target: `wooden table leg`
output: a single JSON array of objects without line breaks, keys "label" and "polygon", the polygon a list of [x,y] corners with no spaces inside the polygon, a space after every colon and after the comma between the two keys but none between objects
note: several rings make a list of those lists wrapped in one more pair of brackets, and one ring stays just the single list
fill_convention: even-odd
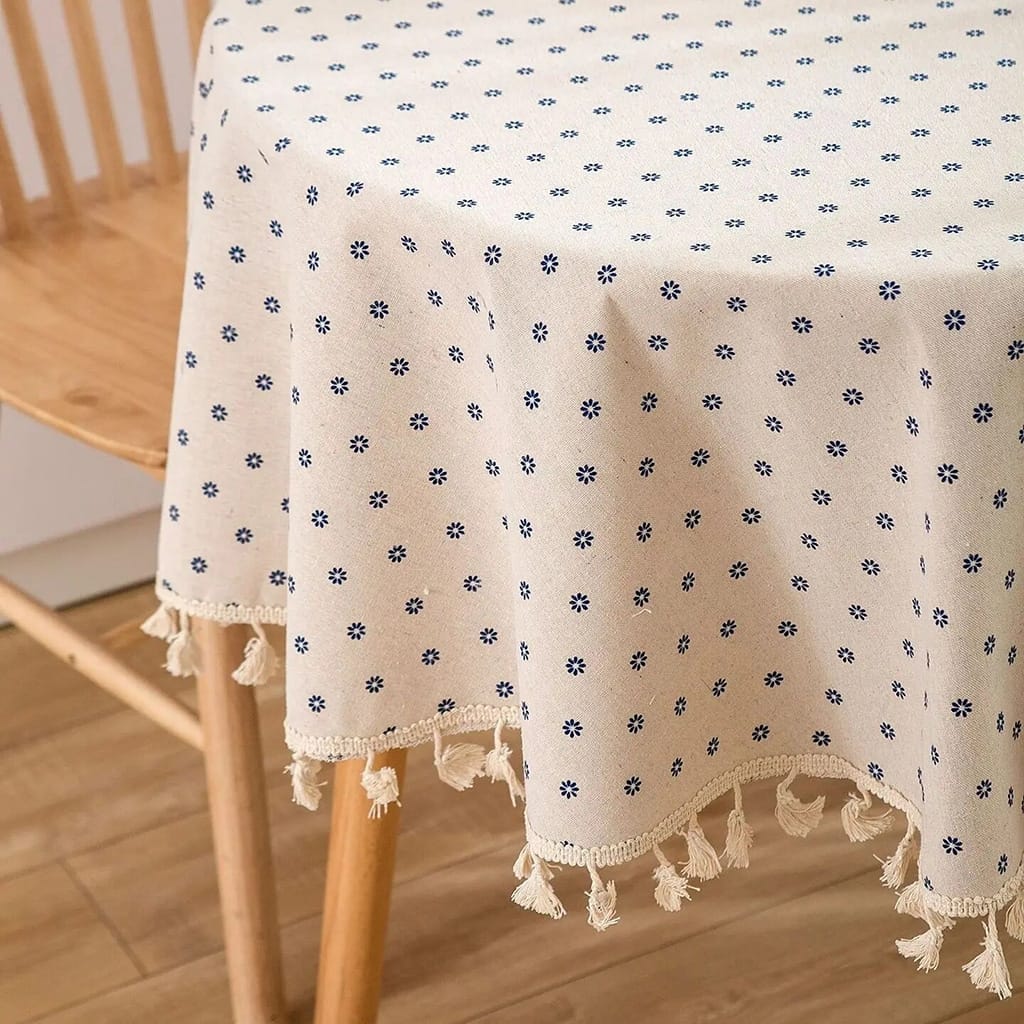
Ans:
[{"label": "wooden table leg", "polygon": [[191,624],[200,649],[201,669],[198,679],[199,709],[204,738],[205,763],[233,1017],[236,1024],[282,1024],[286,1021],[278,924],[257,708],[253,689],[237,684],[230,676],[241,660],[249,630],[243,626],[224,626],[194,618]]},{"label": "wooden table leg", "polygon": [[[338,762],[334,772],[332,818],[324,901],[315,1018],[315,1024],[372,1024],[377,1019],[386,929],[400,820],[398,805],[390,804],[386,814],[378,818],[368,818],[370,804],[360,782],[365,761],[357,759]],[[375,755],[375,769],[391,765],[397,772],[401,789],[407,754],[404,748]]]}]

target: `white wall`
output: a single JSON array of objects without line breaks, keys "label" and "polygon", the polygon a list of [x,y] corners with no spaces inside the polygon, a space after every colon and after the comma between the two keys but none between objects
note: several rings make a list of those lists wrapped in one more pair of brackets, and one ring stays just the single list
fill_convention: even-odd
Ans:
[{"label": "white wall", "polygon": [[[52,603],[65,603],[144,579],[153,572],[160,484],[139,470],[41,426],[7,407],[0,411],[0,572]],[[59,0],[31,0],[30,5],[45,57],[72,164],[78,179],[96,176],[98,168]],[[93,14],[126,160],[133,163],[146,159],[145,135],[121,5],[113,0],[92,0]],[[191,62],[183,4],[177,0],[150,0],[177,148],[186,149],[191,91]],[[29,196],[46,194],[45,179],[4,24],[0,17],[0,109],[23,185]],[[3,302],[18,302],[17,296],[2,296]]]}]

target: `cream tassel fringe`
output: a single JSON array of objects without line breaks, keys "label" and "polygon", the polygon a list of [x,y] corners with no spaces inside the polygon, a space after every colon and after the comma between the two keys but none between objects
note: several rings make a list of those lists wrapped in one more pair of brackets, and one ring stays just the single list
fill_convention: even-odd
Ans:
[{"label": "cream tassel fringe", "polygon": [[896,939],[896,946],[899,953],[906,958],[915,960],[919,970],[928,971],[934,970],[939,965],[939,955],[943,940],[943,931],[937,927],[929,927],[928,930],[911,939]]},{"label": "cream tassel fringe", "polygon": [[[532,857],[527,846],[523,848],[516,862],[514,869],[516,876],[523,879],[511,896],[512,901],[523,908],[557,919],[565,916],[565,910],[550,884],[553,873],[548,865],[542,860]],[[533,863],[528,872],[526,866],[527,862]]]},{"label": "cream tassel fringe", "polygon": [[911,860],[917,850],[916,829],[912,822],[908,819],[906,832],[892,855],[884,861],[876,857],[883,866],[881,877],[883,884],[890,889],[897,889],[903,885]]},{"label": "cream tassel fringe", "polygon": [[1000,999],[1009,998],[1012,992],[1012,987],[1001,944],[998,937],[994,907],[989,913],[984,929],[983,949],[974,959],[963,965],[963,969],[977,988],[998,995]]},{"label": "cream tassel fringe", "polygon": [[1024,942],[1024,892],[1020,892],[1005,914],[1004,924],[1008,934],[1019,941]]},{"label": "cream tassel fringe", "polygon": [[484,773],[492,782],[504,781],[508,786],[512,805],[516,806],[517,799],[525,799],[525,792],[522,784],[511,763],[511,747],[502,741],[502,723],[500,719],[495,728],[493,749],[486,754],[484,765]]},{"label": "cream tassel fringe", "polygon": [[616,905],[616,891],[614,882],[603,883],[599,876],[593,863],[588,863],[588,869],[591,880],[591,888],[588,892],[588,922],[596,931],[604,931],[621,920],[615,915]]},{"label": "cream tassel fringe", "polygon": [[722,870],[721,863],[716,852],[706,838],[694,813],[691,817],[687,831],[683,834],[687,842],[688,850],[688,860],[684,868],[684,873],[689,877],[695,877],[701,880],[709,880],[718,876]]},{"label": "cream tassel fringe", "polygon": [[395,768],[387,766],[374,770],[375,753],[370,751],[361,775],[361,784],[371,802],[368,817],[378,818],[386,814],[389,804],[394,803],[400,807],[398,778]]},{"label": "cream tassel fringe", "polygon": [[327,784],[316,781],[321,767],[321,762],[305,755],[294,754],[292,762],[284,770],[286,774],[290,774],[292,778],[292,797],[294,802],[309,810],[316,810],[319,806],[321,795],[321,786]]},{"label": "cream tassel fringe", "polygon": [[749,852],[752,846],[754,837],[754,829],[746,822],[742,805],[742,796],[740,784],[734,782],[735,808],[728,814],[725,853],[728,866],[732,868],[749,868]]},{"label": "cream tassel fringe", "polygon": [[777,820],[784,831],[791,836],[806,837],[821,821],[825,799],[822,794],[806,805],[791,793],[789,788],[798,773],[794,767],[783,781],[777,787],[777,802],[775,812]]},{"label": "cream tassel fringe", "polygon": [[153,613],[141,624],[140,629],[149,636],[166,641],[170,641],[177,631],[174,612],[169,606],[161,602]]},{"label": "cream tassel fringe", "polygon": [[841,819],[844,830],[852,842],[864,842],[875,838],[890,830],[893,824],[893,811],[888,807],[882,814],[869,817],[866,813],[872,806],[872,795],[858,787],[858,792],[850,794],[848,800],[841,810]]},{"label": "cream tassel fringe", "polygon": [[251,624],[255,635],[249,639],[245,647],[243,661],[232,674],[233,680],[243,685],[260,685],[268,683],[278,668],[278,658],[260,623],[254,622]]},{"label": "cream tassel fringe", "polygon": [[658,845],[654,844],[652,849],[660,865],[652,873],[656,884],[654,895],[655,901],[660,908],[669,912],[675,912],[681,909],[683,899],[692,900],[689,890],[699,891],[698,887],[690,886],[688,878],[680,876],[676,868],[667,858]]},{"label": "cream tassel fringe", "polygon": [[524,879],[529,875],[532,863],[532,857],[528,844],[525,844],[521,850],[513,867],[513,872],[516,878],[520,880]]},{"label": "cream tassel fringe", "polygon": [[475,744],[457,743],[442,747],[442,737],[439,729],[435,726],[434,731],[434,763],[440,779],[457,790],[462,791],[472,787],[475,779],[484,775],[485,752],[482,746]]},{"label": "cream tassel fringe", "polygon": [[179,629],[172,637],[167,649],[165,667],[170,674],[181,677],[195,674],[199,670],[198,648],[192,637],[189,625],[189,616],[184,612],[178,612]]},{"label": "cream tassel fringe", "polygon": [[896,912],[919,918],[924,918],[926,908],[923,900],[924,890],[923,882],[919,879],[908,885],[899,892],[895,905]]}]

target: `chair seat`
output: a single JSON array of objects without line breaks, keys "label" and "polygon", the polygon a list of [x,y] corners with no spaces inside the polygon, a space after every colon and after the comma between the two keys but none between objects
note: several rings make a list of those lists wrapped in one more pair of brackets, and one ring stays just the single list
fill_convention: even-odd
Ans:
[{"label": "chair seat", "polygon": [[41,225],[29,239],[7,242],[0,251],[0,401],[75,438],[159,473],[165,464],[185,247],[185,187],[180,181],[170,186],[140,188],[124,200],[87,207],[78,221]]}]

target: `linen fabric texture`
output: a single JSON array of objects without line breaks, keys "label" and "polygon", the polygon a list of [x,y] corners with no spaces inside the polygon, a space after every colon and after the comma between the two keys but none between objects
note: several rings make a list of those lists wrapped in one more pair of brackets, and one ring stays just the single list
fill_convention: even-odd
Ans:
[{"label": "linen fabric texture", "polygon": [[602,868],[674,843],[698,810],[738,782],[791,772],[849,778],[904,811],[920,833],[920,900],[937,914],[979,916],[1006,905],[1020,889],[1024,826],[1024,578],[1024,106],[1021,87],[1022,13],[979,2],[738,3],[396,2],[218,2],[205,29],[196,76],[189,187],[189,241],[157,588],[168,608],[225,622],[287,622],[287,741],[295,753],[328,762],[498,724],[522,728],[527,840],[533,858]]}]

